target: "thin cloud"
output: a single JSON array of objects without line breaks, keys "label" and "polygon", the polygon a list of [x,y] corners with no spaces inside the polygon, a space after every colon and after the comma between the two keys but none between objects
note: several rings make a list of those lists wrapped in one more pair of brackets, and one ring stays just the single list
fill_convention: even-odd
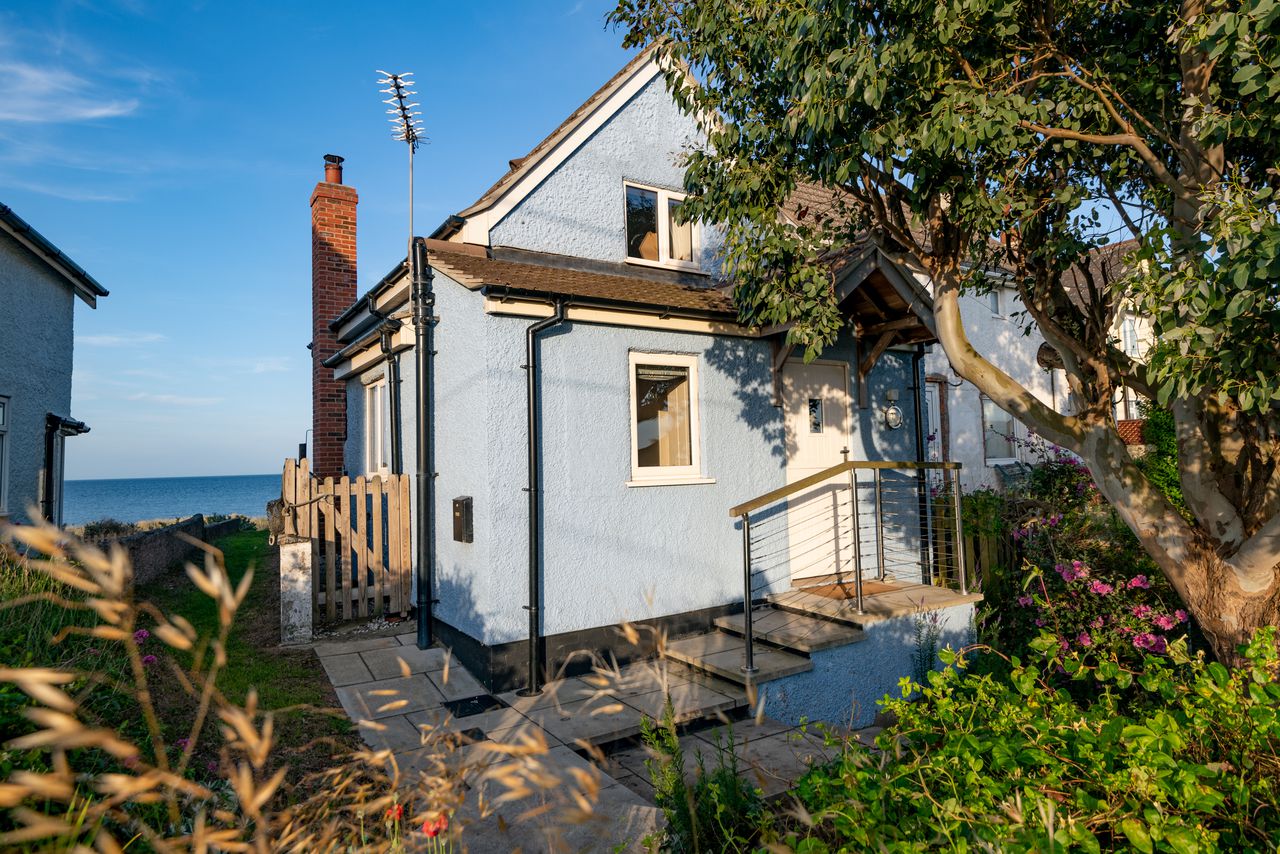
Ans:
[{"label": "thin cloud", "polygon": [[99,192],[85,189],[81,187],[64,187],[52,184],[10,179],[6,178],[6,184],[11,187],[29,192],[75,202],[118,202],[129,201],[132,197],[127,195]]},{"label": "thin cloud", "polygon": [[85,78],[63,68],[43,67],[25,62],[11,61],[0,63],[0,121],[27,123],[73,123],[98,120],[129,115],[137,111],[140,101],[135,98],[109,98]]},{"label": "thin cloud", "polygon": [[81,345],[95,347],[110,347],[114,348],[138,346],[165,341],[167,337],[159,333],[149,332],[131,333],[88,335],[76,337],[76,343]]},{"label": "thin cloud", "polygon": [[223,398],[219,397],[201,397],[164,394],[156,394],[145,392],[140,392],[127,396],[128,401],[151,403],[176,406],[211,406],[222,402]]}]

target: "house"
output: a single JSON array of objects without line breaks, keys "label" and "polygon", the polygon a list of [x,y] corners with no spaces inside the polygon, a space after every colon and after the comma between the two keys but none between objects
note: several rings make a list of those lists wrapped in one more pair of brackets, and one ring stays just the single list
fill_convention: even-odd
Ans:
[{"label": "house", "polygon": [[[965,490],[1004,487],[1001,473],[1016,471],[1021,463],[1035,462],[1037,453],[1030,430],[953,371],[941,346],[933,347],[926,358],[928,458],[961,462],[961,479]],[[989,294],[963,294],[960,305],[964,330],[978,352],[1056,411],[1071,415],[1075,406],[1066,378],[1037,328],[1028,319],[1016,289],[997,279]],[[1150,320],[1126,305],[1116,312],[1112,333],[1117,345],[1130,357],[1143,359],[1154,337]],[[1098,285],[1115,280],[1121,273],[1126,256],[1135,246],[1131,240],[1099,247],[1090,257],[1091,272]],[[1138,398],[1132,390],[1125,389],[1116,395],[1115,416],[1126,444],[1140,446]],[[1085,302],[1086,283],[1078,271],[1072,270],[1063,276],[1068,295],[1079,304]]]},{"label": "house", "polygon": [[0,485],[0,522],[27,522],[27,509],[35,506],[40,515],[58,524],[62,515],[63,444],[66,437],[87,433],[88,426],[71,418],[74,301],[78,298],[93,309],[108,292],[90,275],[8,207],[0,203]]},{"label": "house", "polygon": [[[920,460],[924,452],[924,349],[935,338],[928,293],[871,246],[839,270],[836,282],[851,326],[819,359],[808,364],[783,344],[785,330],[742,327],[718,265],[719,231],[713,223],[677,223],[683,177],[679,153],[699,132],[672,100],[650,52],[640,54],[477,199],[414,244],[430,276],[434,300],[427,401],[415,401],[410,266],[402,259],[366,293],[356,298],[356,191],[342,181],[342,157],[326,155],[325,178],[311,194],[313,249],[313,471],[318,477],[413,471],[416,418],[428,418],[434,473],[429,504],[432,630],[491,691],[528,684],[539,667],[551,673],[583,650],[626,656],[616,628],[623,621],[679,637],[713,631],[726,620],[743,620],[743,606],[810,584],[839,585],[856,565],[861,609],[863,573],[891,587],[884,566],[900,558],[912,583],[933,582],[921,567],[942,553],[924,541],[929,511],[915,470],[899,472],[893,466]],[[853,471],[779,504],[772,495],[825,477],[845,460],[885,462],[858,483]],[[879,512],[893,489],[903,489],[901,526],[891,538]]]}]

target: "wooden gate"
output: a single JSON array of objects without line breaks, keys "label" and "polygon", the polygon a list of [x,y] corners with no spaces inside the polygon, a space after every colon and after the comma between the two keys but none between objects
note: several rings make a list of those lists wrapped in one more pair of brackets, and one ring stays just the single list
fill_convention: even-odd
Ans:
[{"label": "wooden gate", "polygon": [[308,460],[286,459],[282,478],[283,536],[310,539],[312,555],[312,599],[314,618],[331,622],[394,613],[405,616],[409,607],[412,574],[409,475],[317,479],[310,474]]}]

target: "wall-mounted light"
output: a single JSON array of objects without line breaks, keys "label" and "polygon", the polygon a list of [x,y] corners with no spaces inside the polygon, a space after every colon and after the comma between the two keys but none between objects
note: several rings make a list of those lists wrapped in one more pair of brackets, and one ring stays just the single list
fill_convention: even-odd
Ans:
[{"label": "wall-mounted light", "polygon": [[904,416],[902,410],[896,405],[899,395],[898,389],[888,389],[884,395],[888,404],[883,411],[886,429],[895,430],[901,428],[904,423]]}]

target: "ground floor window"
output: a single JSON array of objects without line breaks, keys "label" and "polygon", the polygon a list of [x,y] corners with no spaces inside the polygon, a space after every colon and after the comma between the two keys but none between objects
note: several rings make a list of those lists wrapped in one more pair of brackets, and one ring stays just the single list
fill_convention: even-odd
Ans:
[{"label": "ground floor window", "polygon": [[984,395],[981,399],[983,428],[984,456],[987,463],[1007,462],[1016,458],[1015,448],[1013,440],[1015,419]]},{"label": "ground floor window", "polygon": [[668,354],[631,353],[630,358],[630,388],[632,419],[632,458],[633,480],[645,480],[699,476],[700,462],[696,357]]},{"label": "ground floor window", "polygon": [[389,438],[387,430],[388,421],[387,382],[383,376],[365,386],[365,470],[368,475],[386,473],[389,468]]},{"label": "ground floor window", "polygon": [[10,401],[8,397],[0,397],[0,516],[8,513],[8,446],[10,407]]}]

